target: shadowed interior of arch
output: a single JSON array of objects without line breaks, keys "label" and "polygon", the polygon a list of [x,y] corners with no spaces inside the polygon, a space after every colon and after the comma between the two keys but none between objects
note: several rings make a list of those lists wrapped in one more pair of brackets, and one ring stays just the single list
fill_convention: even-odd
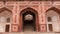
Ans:
[{"label": "shadowed interior of arch", "polygon": [[22,20],[23,18],[23,31],[36,31],[36,24],[35,19],[36,21],[35,16],[35,14],[34,13],[30,11],[26,11],[22,16],[23,16]]}]

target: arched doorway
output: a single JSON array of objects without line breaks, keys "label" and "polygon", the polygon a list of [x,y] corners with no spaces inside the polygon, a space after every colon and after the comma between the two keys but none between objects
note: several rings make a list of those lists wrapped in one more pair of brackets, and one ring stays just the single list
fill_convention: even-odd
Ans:
[{"label": "arched doorway", "polygon": [[59,32],[59,28],[60,16],[59,17],[60,13],[60,10],[54,7],[53,7],[49,9],[48,9],[46,13],[46,20],[47,28],[47,32]]},{"label": "arched doorway", "polygon": [[36,22],[35,15],[33,12],[29,11],[28,11],[26,12],[21,16],[23,16],[22,20],[23,18],[23,31],[36,31],[36,24],[35,20]]},{"label": "arched doorway", "polygon": [[4,7],[0,9],[0,32],[12,32],[10,31],[11,29],[12,18],[13,14],[12,16],[12,11],[11,11],[8,9]]},{"label": "arched doorway", "polygon": [[38,19],[38,14],[34,9],[30,8],[25,8],[27,9],[22,10],[20,16],[21,20],[20,18],[20,27],[22,30],[20,31],[38,31],[38,26],[39,28],[38,24],[39,26]]}]

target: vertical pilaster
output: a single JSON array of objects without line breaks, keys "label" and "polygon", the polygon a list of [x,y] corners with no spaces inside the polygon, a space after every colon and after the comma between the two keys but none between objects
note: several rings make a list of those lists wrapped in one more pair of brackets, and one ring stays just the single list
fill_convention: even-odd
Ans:
[{"label": "vertical pilaster", "polygon": [[46,27],[45,18],[44,7],[44,2],[42,2],[41,11],[41,19],[40,28],[40,32],[46,32]]},{"label": "vertical pilaster", "polygon": [[17,7],[15,2],[14,6],[13,15],[13,22],[11,27],[11,31],[14,32],[18,32],[18,25],[19,27],[17,20]]},{"label": "vertical pilaster", "polygon": [[42,22],[42,17],[41,19],[42,11],[42,7],[41,3],[43,2],[40,2],[39,7],[38,13],[39,23],[39,33],[41,31],[40,26]]}]

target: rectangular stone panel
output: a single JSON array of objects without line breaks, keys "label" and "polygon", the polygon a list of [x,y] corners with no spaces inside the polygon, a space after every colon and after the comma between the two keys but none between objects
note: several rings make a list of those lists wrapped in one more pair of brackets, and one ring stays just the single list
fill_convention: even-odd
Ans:
[{"label": "rectangular stone panel", "polygon": [[47,31],[46,26],[46,24],[40,24],[40,32],[46,32]]},{"label": "rectangular stone panel", "polygon": [[12,24],[11,29],[12,32],[18,32],[18,25],[16,24]]}]

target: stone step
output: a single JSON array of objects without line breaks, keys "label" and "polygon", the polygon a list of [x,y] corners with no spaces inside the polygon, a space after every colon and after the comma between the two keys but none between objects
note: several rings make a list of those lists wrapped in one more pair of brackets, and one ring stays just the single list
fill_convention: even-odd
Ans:
[{"label": "stone step", "polygon": [[11,32],[7,33],[0,33],[1,34],[60,34],[60,33],[48,32]]}]

